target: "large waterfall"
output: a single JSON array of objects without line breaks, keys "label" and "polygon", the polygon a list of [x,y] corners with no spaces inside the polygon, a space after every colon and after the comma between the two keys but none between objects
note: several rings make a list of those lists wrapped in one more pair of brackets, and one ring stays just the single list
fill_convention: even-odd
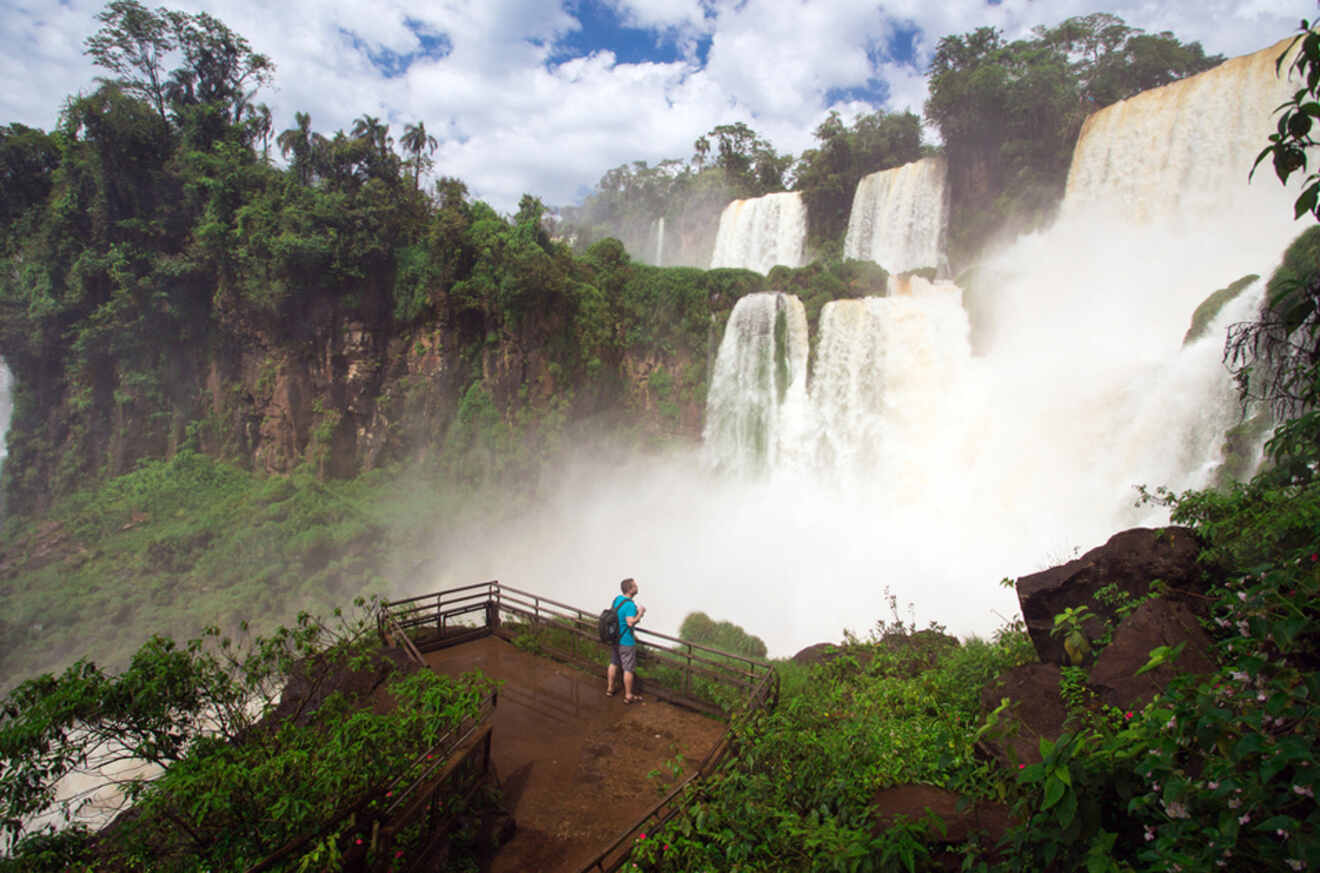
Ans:
[{"label": "large waterfall", "polygon": [[926,158],[900,167],[871,174],[863,178],[856,189],[844,243],[844,257],[876,262],[893,274],[926,267],[939,268],[942,254],[942,239],[946,218],[946,166],[943,158]]},{"label": "large waterfall", "polygon": [[806,209],[798,192],[780,192],[752,199],[732,201],[721,214],[711,264],[711,268],[726,267],[744,268],[766,273],[775,265],[797,267],[802,265],[806,233]]},{"label": "large waterfall", "polygon": [[[765,638],[774,656],[891,618],[886,592],[915,605],[918,622],[936,618],[955,632],[987,634],[1018,611],[1015,595],[995,584],[1071,558],[1132,524],[1166,524],[1164,509],[1136,505],[1137,484],[1184,489],[1207,484],[1220,463],[1223,434],[1242,415],[1221,360],[1226,325],[1253,317],[1262,295],[1259,282],[1223,309],[1202,339],[1182,344],[1193,310],[1206,296],[1250,271],[1268,276],[1288,242],[1307,225],[1291,223],[1290,195],[1265,171],[1253,182],[1266,206],[1241,207],[1247,172],[1273,127],[1272,110],[1282,101],[1270,80],[1279,47],[1098,112],[1085,129],[1061,222],[1002,251],[982,274],[999,278],[977,286],[974,310],[951,284],[916,279],[891,297],[827,304],[809,350],[802,311],[791,296],[760,294],[739,301],[725,328],[709,389],[703,465],[687,454],[632,463],[584,461],[566,468],[548,512],[512,525],[486,553],[475,554],[466,533],[451,582],[500,576],[568,602],[605,602],[608,584],[635,575],[654,628],[671,632],[692,609],[734,621]],[[1200,135],[1184,137],[1187,93],[1201,94]],[[1136,132],[1115,119],[1141,108]],[[976,353],[968,347],[969,328],[978,328]],[[1139,202],[1143,190],[1167,192]]]}]

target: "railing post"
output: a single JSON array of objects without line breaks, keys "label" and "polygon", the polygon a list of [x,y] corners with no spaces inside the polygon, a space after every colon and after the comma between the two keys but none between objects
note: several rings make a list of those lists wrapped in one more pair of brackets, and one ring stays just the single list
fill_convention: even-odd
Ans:
[{"label": "railing post", "polygon": [[692,668],[692,648],[690,644],[686,645],[687,659],[686,668],[684,672],[684,692],[685,696],[691,696],[690,688]]}]

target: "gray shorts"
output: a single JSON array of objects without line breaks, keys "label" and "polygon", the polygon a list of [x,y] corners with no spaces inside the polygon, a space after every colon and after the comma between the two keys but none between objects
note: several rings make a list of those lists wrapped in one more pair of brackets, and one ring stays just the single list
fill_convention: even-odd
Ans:
[{"label": "gray shorts", "polygon": [[626,672],[635,672],[636,662],[636,646],[614,644],[611,650],[611,664],[620,668]]}]

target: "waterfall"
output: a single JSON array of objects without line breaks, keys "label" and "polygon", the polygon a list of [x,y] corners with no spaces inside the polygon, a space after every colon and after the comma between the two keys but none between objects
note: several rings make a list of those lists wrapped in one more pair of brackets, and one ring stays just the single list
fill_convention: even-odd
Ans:
[{"label": "waterfall", "polygon": [[7,454],[7,435],[12,413],[12,374],[3,360],[0,360],[0,465],[2,465]]},{"label": "waterfall", "polygon": [[664,266],[665,223],[665,219],[662,215],[656,222],[656,238],[654,260],[654,265],[658,267]]},{"label": "waterfall", "polygon": [[807,348],[807,326],[802,304],[796,297],[778,293],[758,293],[745,296],[736,303],[721,341],[708,396],[708,414],[703,436],[717,467],[744,472],[775,467],[784,448],[797,442],[805,396]]},{"label": "waterfall", "polygon": [[1297,84],[1275,75],[1275,62],[1287,44],[1286,40],[1264,50],[1232,59],[1199,75],[1141,93],[1095,113],[1083,125],[1071,164],[1062,212],[1065,219],[1116,218],[1144,223],[1216,224],[1246,234],[1252,242],[1300,232],[1290,229],[1295,186],[1281,187],[1268,160],[1248,183],[1248,174],[1274,126],[1271,111],[1292,96]]},{"label": "waterfall", "polygon": [[806,232],[806,211],[799,192],[781,192],[752,199],[732,201],[721,214],[710,268],[727,267],[745,268],[767,274],[775,264],[798,268],[803,261]]},{"label": "waterfall", "polygon": [[[1254,317],[1263,295],[1259,281],[1223,308],[1202,338],[1182,344],[1192,313],[1205,296],[1250,272],[1269,276],[1287,243],[1309,223],[1291,223],[1290,197],[1264,169],[1249,186],[1274,205],[1238,208],[1251,164],[1273,127],[1278,95],[1260,95],[1273,86],[1275,48],[1096,113],[1079,144],[1062,218],[1053,228],[1021,238],[985,266],[972,308],[949,283],[895,282],[885,299],[838,300],[824,307],[810,351],[801,307],[793,297],[760,293],[738,301],[726,325],[709,381],[703,464],[683,453],[621,465],[586,458],[564,468],[549,511],[520,520],[480,551],[468,545],[489,536],[488,528],[454,532],[455,578],[509,578],[567,602],[590,602],[606,579],[639,576],[656,629],[669,632],[693,609],[728,618],[763,637],[776,657],[839,637],[843,627],[863,634],[890,613],[887,592],[916,605],[918,621],[939,620],[955,633],[987,635],[1019,610],[1014,594],[995,583],[1063,562],[1129,526],[1167,524],[1164,508],[1136,505],[1136,486],[1204,487],[1221,462],[1224,433],[1242,414],[1221,358],[1227,325]],[[1202,95],[1203,134],[1182,140],[1184,90]],[[1142,105],[1139,136],[1114,119]],[[750,204],[733,204],[726,213],[722,236]],[[967,351],[967,311],[977,332],[977,355]],[[1206,190],[1180,190],[1193,179]]]},{"label": "waterfall", "polygon": [[809,391],[814,448],[808,456],[818,468],[845,471],[848,476],[880,477],[897,494],[912,494],[924,479],[923,469],[931,463],[939,463],[940,423],[957,411],[944,408],[950,386],[956,385],[971,360],[968,323],[956,286],[927,284],[914,295],[834,301],[824,306]]},{"label": "waterfall", "polygon": [[900,167],[871,174],[862,179],[856,189],[844,243],[844,257],[876,262],[893,274],[925,267],[938,267],[942,260],[942,239],[946,218],[946,166],[943,158],[926,158]]}]

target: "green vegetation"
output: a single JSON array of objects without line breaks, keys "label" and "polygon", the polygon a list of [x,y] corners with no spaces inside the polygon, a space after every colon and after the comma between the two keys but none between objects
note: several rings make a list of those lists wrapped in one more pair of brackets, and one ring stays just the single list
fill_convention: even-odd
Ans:
[{"label": "green vegetation", "polygon": [[4,529],[3,559],[11,575],[4,582],[5,619],[0,628],[0,673],[14,680],[93,653],[100,664],[122,667],[142,638],[163,627],[187,636],[212,623],[231,631],[249,617],[267,629],[305,609],[326,610],[356,594],[387,593],[408,580],[415,564],[434,555],[436,529],[479,520],[475,506],[492,503],[485,492],[462,486],[441,466],[410,466],[373,471],[348,482],[321,482],[306,468],[286,477],[260,477],[186,449],[168,461],[147,461],[139,470],[60,500],[42,520],[10,519]]},{"label": "green vegetation", "polygon": [[[348,849],[354,821],[341,817],[351,809],[369,817],[415,777],[426,753],[466,717],[475,716],[494,687],[475,673],[451,680],[424,669],[408,672],[376,654],[374,616],[364,611],[358,619],[327,624],[303,615],[293,628],[235,644],[215,630],[181,648],[157,636],[140,649],[125,672],[110,676],[83,660],[58,676],[48,675],[23,683],[7,696],[0,722],[0,748],[6,761],[0,788],[8,812],[4,826],[10,857],[0,862],[4,870],[64,870],[67,865],[167,871],[243,870],[302,834],[320,831],[313,840],[273,869],[294,870],[336,862]],[[57,801],[54,784],[60,775],[89,768],[102,784],[114,784],[135,811],[96,836],[76,827],[55,837],[40,832],[26,836],[20,818],[54,805],[76,812],[79,796]],[[93,771],[114,759],[137,759],[155,766],[117,777]],[[374,704],[378,685],[392,705],[384,712]]]},{"label": "green vegetation", "polygon": [[[734,722],[741,754],[695,793],[690,804],[674,822],[637,844],[633,857],[642,870],[686,871],[711,869],[776,870],[903,870],[893,853],[897,841],[914,836],[903,830],[874,833],[870,801],[876,789],[909,781],[941,786],[983,798],[1005,797],[1015,781],[979,758],[973,749],[980,720],[979,692],[983,683],[1034,654],[1022,630],[1006,632],[994,644],[973,640],[928,660],[924,633],[909,627],[881,625],[867,640],[845,645],[833,659],[809,668],[783,661],[780,703],[773,712]],[[918,855],[926,851],[914,840]]]},{"label": "green vegetation", "polygon": [[1196,309],[1193,313],[1189,327],[1183,339],[1183,344],[1186,345],[1203,337],[1208,333],[1210,325],[1224,307],[1260,277],[1256,274],[1249,274],[1210,294]]},{"label": "green vegetation", "polygon": [[729,621],[715,621],[703,612],[694,612],[687,615],[682,623],[678,634],[681,639],[719,649],[723,651],[755,658],[765,659],[767,650],[765,644],[759,637],[749,634],[741,627]]}]

